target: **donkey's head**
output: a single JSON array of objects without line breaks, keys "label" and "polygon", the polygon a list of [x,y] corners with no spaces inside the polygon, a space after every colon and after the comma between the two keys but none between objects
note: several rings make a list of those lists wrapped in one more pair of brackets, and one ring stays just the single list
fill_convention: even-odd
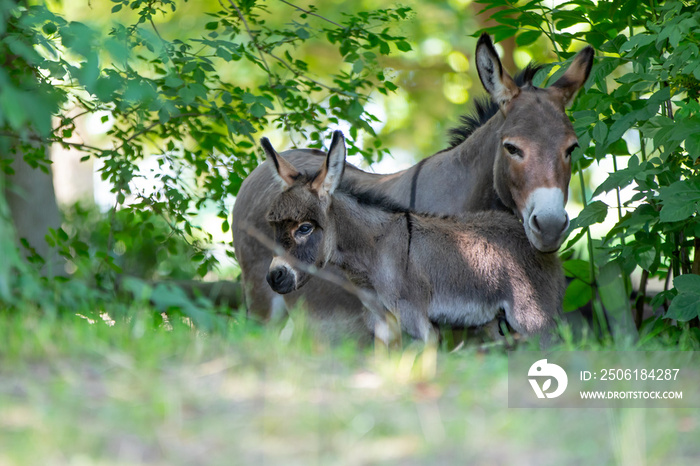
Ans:
[{"label": "donkey's head", "polygon": [[311,266],[322,268],[329,260],[335,236],[334,225],[329,220],[329,209],[331,202],[331,196],[339,184],[344,170],[346,150],[344,138],[340,131],[335,131],[325,162],[317,173],[310,175],[301,173],[275,151],[267,138],[262,138],[261,143],[268,158],[272,160],[276,179],[285,190],[274,199],[268,212],[267,219],[273,227],[276,243],[284,249],[285,255],[274,254],[266,279],[274,291],[283,294],[293,291],[303,286],[311,277],[307,270]]},{"label": "donkey's head", "polygon": [[568,188],[571,175],[571,154],[578,145],[575,131],[565,112],[566,107],[586,81],[590,72],[594,53],[590,46],[579,52],[563,76],[546,89],[538,88],[528,82],[520,88],[503,68],[489,36],[483,33],[478,42],[476,52],[477,69],[483,85],[498,105],[505,118],[498,137],[500,139],[494,165],[495,189],[502,202],[521,217],[529,240],[541,252],[551,252],[557,250],[563,241],[569,222],[565,207],[568,197]]}]

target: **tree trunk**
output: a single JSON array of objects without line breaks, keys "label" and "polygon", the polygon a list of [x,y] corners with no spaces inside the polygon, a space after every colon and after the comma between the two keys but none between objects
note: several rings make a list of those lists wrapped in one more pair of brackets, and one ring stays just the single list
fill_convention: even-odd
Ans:
[{"label": "tree trunk", "polygon": [[0,143],[3,157],[12,159],[11,167],[14,171],[13,175],[5,177],[5,198],[9,207],[11,222],[14,227],[16,244],[25,258],[32,255],[32,251],[27,249],[21,244],[20,239],[25,239],[31,248],[46,261],[42,272],[50,276],[64,275],[63,263],[55,247],[50,247],[45,239],[50,227],[57,230],[61,225],[61,216],[56,201],[51,170],[47,173],[38,168],[34,169],[24,161],[22,151],[18,144],[8,138],[1,138]]}]

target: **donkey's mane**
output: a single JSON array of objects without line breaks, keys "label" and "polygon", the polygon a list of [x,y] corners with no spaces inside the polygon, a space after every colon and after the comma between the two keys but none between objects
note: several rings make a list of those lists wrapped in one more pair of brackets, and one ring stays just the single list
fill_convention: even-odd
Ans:
[{"label": "donkey's mane", "polygon": [[421,211],[406,207],[398,203],[385,194],[376,191],[371,188],[361,187],[343,180],[336,191],[354,199],[358,204],[379,209],[387,213],[394,214],[414,215],[422,217],[447,219],[452,217],[449,215],[444,215]]},{"label": "donkey's mane", "polygon": [[[449,130],[449,134],[450,138],[448,150],[453,148],[459,145],[463,142],[480,127],[484,125],[487,121],[497,113],[499,109],[498,105],[488,96],[486,97],[475,98],[474,107],[471,113],[460,117],[461,126]],[[525,69],[516,74],[514,78],[515,83],[520,87],[528,85],[532,85],[532,81],[536,73],[545,67],[535,63],[529,63]]]},{"label": "donkey's mane", "polygon": [[361,188],[354,184],[347,182],[341,182],[338,191],[356,200],[359,204],[378,208],[386,212],[393,213],[416,213],[401,205],[389,197],[382,193],[377,192],[370,188]]}]

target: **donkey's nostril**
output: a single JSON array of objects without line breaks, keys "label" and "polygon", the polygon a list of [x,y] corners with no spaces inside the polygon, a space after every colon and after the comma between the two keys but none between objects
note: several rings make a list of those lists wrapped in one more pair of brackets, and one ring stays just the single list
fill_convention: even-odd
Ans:
[{"label": "donkey's nostril", "polygon": [[570,221],[568,215],[565,215],[564,217],[564,221],[560,230],[560,234],[564,232],[569,226],[570,225]]},{"label": "donkey's nostril", "polygon": [[531,214],[529,221],[529,226],[532,232],[538,235],[543,235],[549,237],[559,237],[568,227],[570,222],[569,221],[568,215],[552,214],[545,213],[539,215]]},{"label": "donkey's nostril", "polygon": [[278,287],[282,282],[284,277],[284,273],[283,269],[280,268],[269,271],[267,278],[269,284],[274,288]]},{"label": "donkey's nostril", "polygon": [[287,267],[277,267],[270,270],[269,271],[266,277],[268,283],[274,291],[281,294],[285,294],[295,290],[297,285],[295,272]]}]

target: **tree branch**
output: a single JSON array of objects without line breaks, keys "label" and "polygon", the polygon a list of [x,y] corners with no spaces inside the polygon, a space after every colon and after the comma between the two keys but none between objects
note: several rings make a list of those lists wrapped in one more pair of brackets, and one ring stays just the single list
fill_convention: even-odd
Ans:
[{"label": "tree branch", "polygon": [[[334,88],[323,83],[308,77],[295,69],[284,60],[271,52],[266,50],[258,43],[257,38],[253,33],[238,6],[231,0],[228,1],[236,11],[238,16],[244,25],[250,37],[253,44],[258,51],[262,62],[268,74],[268,79],[270,79],[271,71],[268,63],[263,56],[266,54],[278,61],[288,70],[293,73],[295,77],[304,79],[330,91],[350,97],[355,97],[340,89]],[[283,2],[303,11],[305,11],[288,2]],[[272,88],[272,84],[270,81],[270,85]]]},{"label": "tree branch", "polygon": [[[239,18],[244,25],[253,44],[259,53],[260,58],[267,72],[268,76],[268,80],[270,80],[270,73],[271,74],[269,65],[266,60],[264,56],[265,51],[262,48],[258,43],[256,37],[253,33],[248,24],[242,12],[233,0],[229,0],[229,2],[236,11]],[[272,82],[270,81],[270,85],[272,88]]]},{"label": "tree branch", "polygon": [[278,0],[281,2],[298,10],[303,12],[303,13],[311,15],[319,18],[329,23],[334,25],[339,28],[343,28],[343,26],[335,22],[316,13],[308,10],[306,10],[285,0]]}]

